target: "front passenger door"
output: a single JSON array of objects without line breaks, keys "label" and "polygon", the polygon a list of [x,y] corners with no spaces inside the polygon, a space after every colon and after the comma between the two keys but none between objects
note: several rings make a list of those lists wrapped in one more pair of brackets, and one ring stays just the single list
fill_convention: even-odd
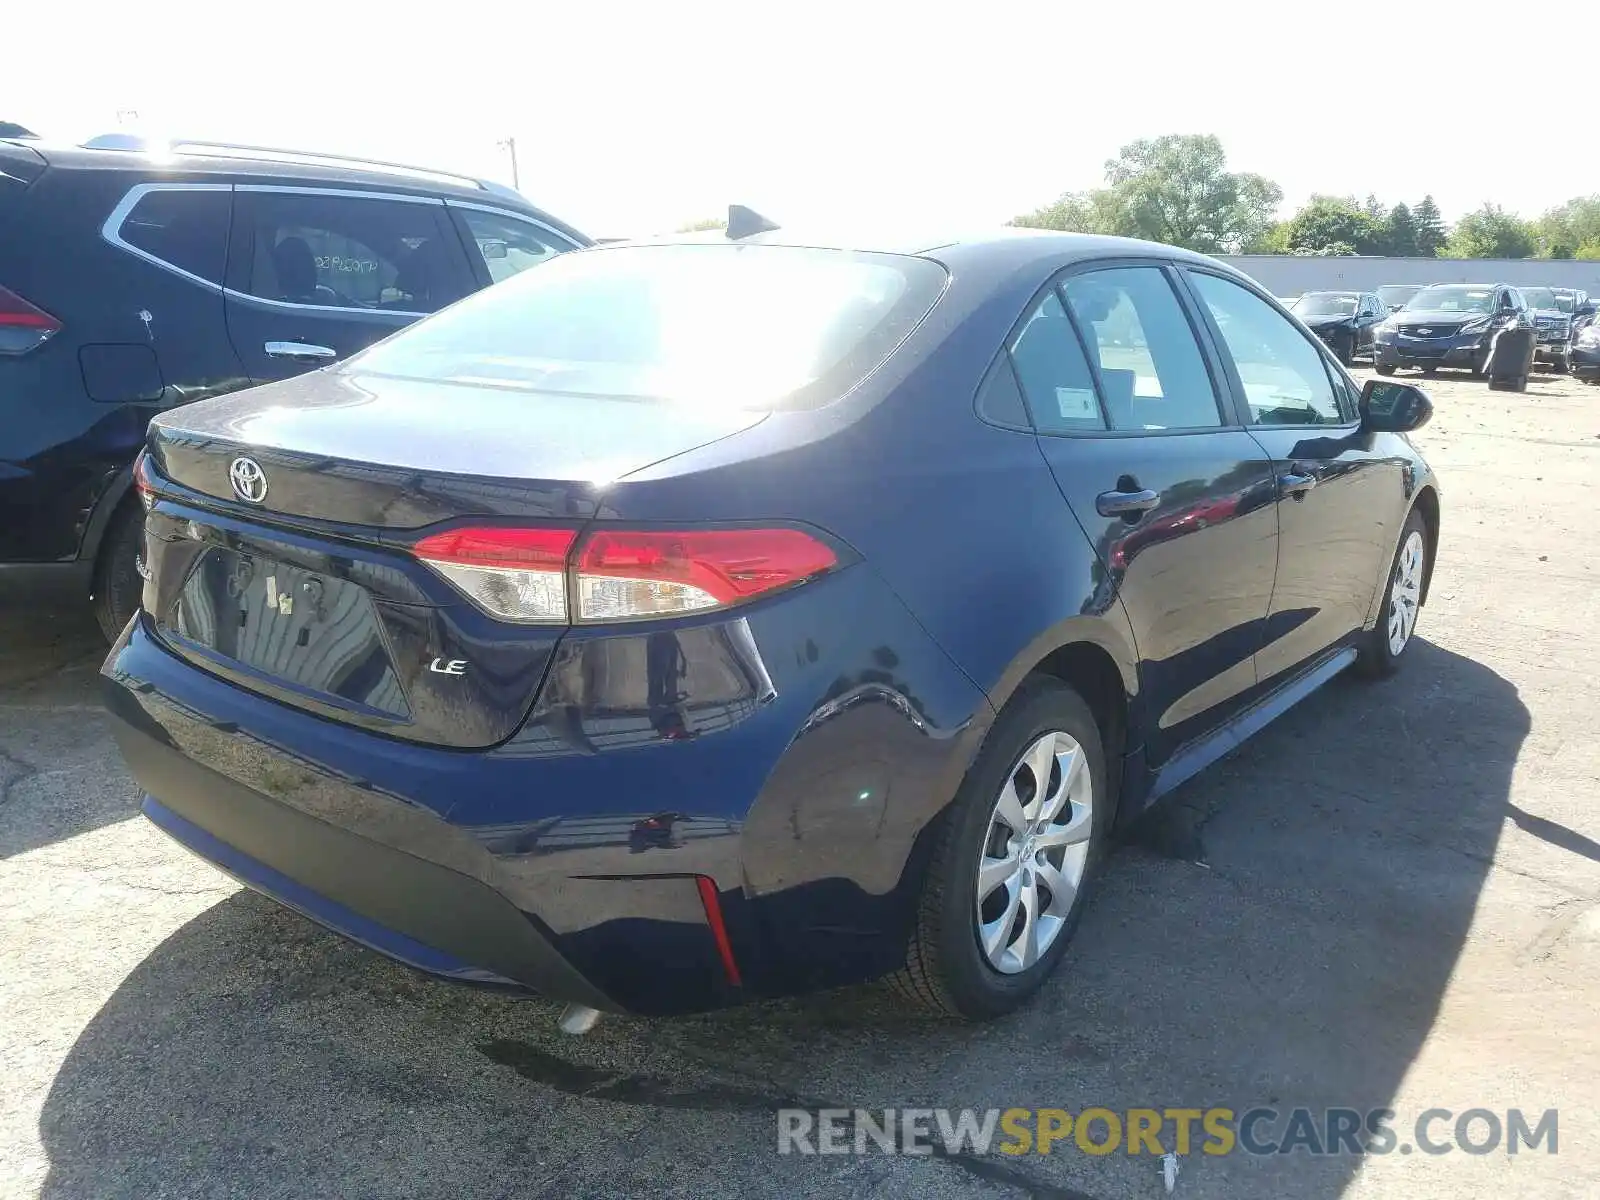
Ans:
[{"label": "front passenger door", "polygon": [[1106,595],[1120,600],[1129,618],[1141,661],[1140,697],[1147,766],[1158,770],[1179,748],[1221,725],[1245,704],[1256,681],[1254,660],[1267,614],[1276,559],[1276,520],[1272,508],[1272,474],[1266,454],[1225,412],[1209,366],[1166,268],[1153,262],[1070,273],[1042,296],[1008,347],[1045,456],[1059,488],[1099,554]]},{"label": "front passenger door", "polygon": [[1264,643],[1256,659],[1261,683],[1276,683],[1361,629],[1382,573],[1386,570],[1404,514],[1402,464],[1372,452],[1373,436],[1360,432],[1354,384],[1328,355],[1264,298],[1233,279],[1190,267],[1186,272],[1227,354],[1227,372],[1255,440],[1269,453],[1277,488],[1278,564]]}]

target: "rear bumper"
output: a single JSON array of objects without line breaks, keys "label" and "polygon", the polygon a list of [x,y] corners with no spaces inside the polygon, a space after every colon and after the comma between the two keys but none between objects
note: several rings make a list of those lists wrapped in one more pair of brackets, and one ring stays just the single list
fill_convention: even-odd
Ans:
[{"label": "rear bumper", "polygon": [[[463,982],[515,988],[593,1007],[650,1014],[686,1013],[869,978],[900,965],[914,912],[926,831],[953,791],[985,725],[985,702],[870,571],[859,568],[734,618],[677,627],[670,635],[684,654],[678,722],[654,721],[643,706],[646,645],[664,632],[567,639],[539,704],[517,736],[486,752],[425,747],[338,724],[251,693],[182,659],[158,641],[142,614],[114,645],[102,675],[114,733],[145,798],[144,814],[185,846],[251,886],[345,936],[422,970]],[[905,683],[870,683],[840,691],[839,679],[872,679],[873,664],[893,652]],[[794,652],[796,630],[811,630],[817,660]],[[745,701],[727,690],[740,678],[760,693]]]}]

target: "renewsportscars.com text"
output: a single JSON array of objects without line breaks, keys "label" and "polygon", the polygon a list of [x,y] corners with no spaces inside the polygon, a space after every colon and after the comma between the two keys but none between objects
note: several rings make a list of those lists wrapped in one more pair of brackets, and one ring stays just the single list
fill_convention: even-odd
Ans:
[{"label": "renewsportscars.com text", "polygon": [[1021,1155],[1066,1151],[1098,1156],[1119,1153],[1134,1155],[1263,1155],[1514,1154],[1524,1151],[1558,1153],[1558,1109],[1545,1109],[1534,1118],[1519,1110],[1429,1108],[1403,1123],[1392,1109],[1254,1107],[1240,1113],[1231,1108],[1087,1108],[1074,1112],[1060,1108],[947,1109],[907,1108],[878,1109],[779,1109],[776,1147],[780,1154],[835,1155],[955,1153]]}]

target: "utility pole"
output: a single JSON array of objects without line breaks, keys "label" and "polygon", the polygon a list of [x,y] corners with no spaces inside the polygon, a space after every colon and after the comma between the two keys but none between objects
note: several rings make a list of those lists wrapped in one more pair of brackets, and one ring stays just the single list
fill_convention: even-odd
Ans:
[{"label": "utility pole", "polygon": [[513,181],[513,188],[520,191],[520,181],[515,136],[510,136],[496,144],[500,147],[505,149],[509,152]]}]

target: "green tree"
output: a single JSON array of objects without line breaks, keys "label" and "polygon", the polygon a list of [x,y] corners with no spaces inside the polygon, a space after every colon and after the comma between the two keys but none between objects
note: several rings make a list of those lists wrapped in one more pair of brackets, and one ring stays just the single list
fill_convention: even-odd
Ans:
[{"label": "green tree", "polygon": [[1122,147],[1117,157],[1106,162],[1106,178],[1124,216],[1138,236],[1209,253],[1236,251],[1258,239],[1272,223],[1283,193],[1276,184],[1257,174],[1228,172],[1221,140],[1212,135],[1168,135],[1152,139],[1142,139]]},{"label": "green tree", "polygon": [[1402,202],[1396,204],[1390,211],[1386,219],[1386,254],[1402,257],[1419,256],[1418,233],[1416,221],[1409,207]]},{"label": "green tree", "polygon": [[1384,206],[1375,194],[1369,193],[1361,205],[1362,210],[1371,220],[1380,225],[1386,221],[1387,211]]},{"label": "green tree", "polygon": [[1600,260],[1600,239],[1582,244],[1576,252],[1575,257],[1580,260]]},{"label": "green tree", "polygon": [[726,229],[727,225],[726,219],[710,218],[704,218],[678,226],[677,233],[687,233],[718,230]]},{"label": "green tree", "polygon": [[1444,245],[1447,237],[1444,223],[1438,208],[1430,193],[1413,209],[1413,217],[1416,233],[1417,252],[1424,257],[1437,256]]},{"label": "green tree", "polygon": [[1289,221],[1286,241],[1292,252],[1321,253],[1330,246],[1347,246],[1351,253],[1371,254],[1381,252],[1385,234],[1385,228],[1351,198],[1313,196],[1308,204],[1297,212]]},{"label": "green tree", "polygon": [[1547,211],[1533,223],[1541,255],[1550,258],[1572,257],[1575,248],[1592,241],[1600,240],[1600,196],[1575,197],[1564,204]]},{"label": "green tree", "polygon": [[1131,235],[1117,212],[1114,197],[1108,189],[1065,193],[1052,204],[1014,218],[1011,222],[1013,226],[1072,232],[1123,235]]},{"label": "green tree", "polygon": [[1487,202],[1482,208],[1463,217],[1456,225],[1447,244],[1447,256],[1454,258],[1530,258],[1536,254],[1538,247],[1534,233],[1529,223]]},{"label": "green tree", "polygon": [[1282,190],[1259,175],[1229,172],[1220,140],[1204,135],[1170,135],[1131,143],[1106,163],[1106,187],[1064,194],[1053,203],[1013,219],[1016,226],[1139,237],[1211,253],[1240,251],[1260,244],[1272,227]]},{"label": "green tree", "polygon": [[1268,254],[1279,255],[1291,253],[1291,249],[1288,243],[1289,221],[1280,221],[1274,223],[1265,230],[1253,241],[1244,247],[1243,254]]}]

